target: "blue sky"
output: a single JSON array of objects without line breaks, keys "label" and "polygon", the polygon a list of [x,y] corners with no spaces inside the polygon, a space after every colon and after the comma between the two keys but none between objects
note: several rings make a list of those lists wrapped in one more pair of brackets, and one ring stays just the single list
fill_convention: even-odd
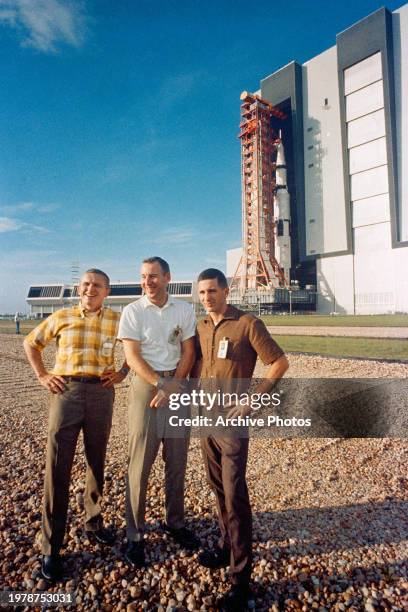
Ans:
[{"label": "blue sky", "polygon": [[[0,270],[0,312],[26,311],[25,296],[30,283],[70,282],[72,261],[79,261],[81,270],[97,266],[108,272],[113,280],[137,280],[140,259],[157,253],[169,261],[175,279],[191,279],[206,266],[225,267],[225,249],[241,245],[240,151],[238,138],[240,91],[258,89],[260,80],[293,59],[302,63],[335,44],[336,34],[381,6],[382,1],[366,0],[350,3],[322,0],[265,1],[219,0],[81,0],[0,0]],[[385,5],[393,11],[404,3],[392,0]]]}]

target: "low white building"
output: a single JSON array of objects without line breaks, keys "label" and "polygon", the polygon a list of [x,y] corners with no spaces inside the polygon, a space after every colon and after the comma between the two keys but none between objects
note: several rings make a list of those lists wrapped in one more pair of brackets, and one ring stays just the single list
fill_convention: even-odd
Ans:
[{"label": "low white building", "polygon": [[[50,285],[39,284],[30,286],[28,292],[26,300],[30,308],[30,316],[40,318],[46,317],[61,308],[67,308],[79,302],[76,285],[54,284]],[[112,283],[110,295],[105,300],[105,304],[114,310],[121,312],[126,305],[138,299],[143,295],[140,283],[128,282],[123,282],[119,283]],[[168,288],[170,295],[187,301],[191,303],[195,302],[194,296],[196,295],[195,286],[192,281],[174,281],[169,284]]]}]

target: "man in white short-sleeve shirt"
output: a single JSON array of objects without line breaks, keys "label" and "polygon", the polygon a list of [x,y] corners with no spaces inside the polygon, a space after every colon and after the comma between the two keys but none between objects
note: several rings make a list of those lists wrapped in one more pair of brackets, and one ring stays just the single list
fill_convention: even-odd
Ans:
[{"label": "man in white short-sleeve shirt", "polygon": [[[195,332],[196,322],[193,307],[184,301],[175,299],[168,294],[167,288],[171,278],[168,263],[160,257],[152,257],[143,261],[141,269],[141,282],[145,295],[123,309],[118,336],[123,342],[127,363],[134,373],[129,392],[129,458],[126,499],[127,546],[126,560],[137,568],[145,565],[144,540],[146,494],[149,474],[162,442],[165,467],[165,494],[166,516],[165,530],[182,546],[189,549],[198,548],[199,542],[184,525],[184,481],[189,441],[189,430],[178,431],[178,438],[171,432],[168,423],[168,397],[170,393],[180,391],[184,382],[190,371],[195,359]],[[188,416],[188,407],[180,407],[178,417]]]}]

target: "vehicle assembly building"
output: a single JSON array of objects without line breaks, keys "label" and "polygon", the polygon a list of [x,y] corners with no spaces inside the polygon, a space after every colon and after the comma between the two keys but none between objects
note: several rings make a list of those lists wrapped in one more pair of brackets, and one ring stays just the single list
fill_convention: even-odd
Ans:
[{"label": "vehicle assembly building", "polygon": [[337,35],[336,45],[302,65],[293,61],[262,80],[258,92],[242,92],[240,133],[241,149],[243,247],[227,252],[227,274],[231,279],[231,301],[270,304],[298,300],[302,310],[312,310],[315,302],[317,311],[323,313],[373,314],[378,313],[408,312],[408,188],[408,3],[392,13],[384,7]]}]

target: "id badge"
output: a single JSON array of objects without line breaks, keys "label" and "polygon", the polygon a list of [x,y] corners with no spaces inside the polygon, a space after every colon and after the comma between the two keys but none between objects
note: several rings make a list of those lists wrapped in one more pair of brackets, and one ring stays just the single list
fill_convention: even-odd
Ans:
[{"label": "id badge", "polygon": [[228,350],[228,346],[229,342],[227,338],[223,338],[219,343],[217,357],[221,359],[226,359]]},{"label": "id badge", "polygon": [[105,341],[102,346],[102,356],[107,357],[111,356],[114,346],[114,344],[110,341]]},{"label": "id badge", "polygon": [[168,341],[170,344],[177,345],[179,341],[180,342],[182,334],[182,329],[178,324],[172,331],[169,336]]}]

